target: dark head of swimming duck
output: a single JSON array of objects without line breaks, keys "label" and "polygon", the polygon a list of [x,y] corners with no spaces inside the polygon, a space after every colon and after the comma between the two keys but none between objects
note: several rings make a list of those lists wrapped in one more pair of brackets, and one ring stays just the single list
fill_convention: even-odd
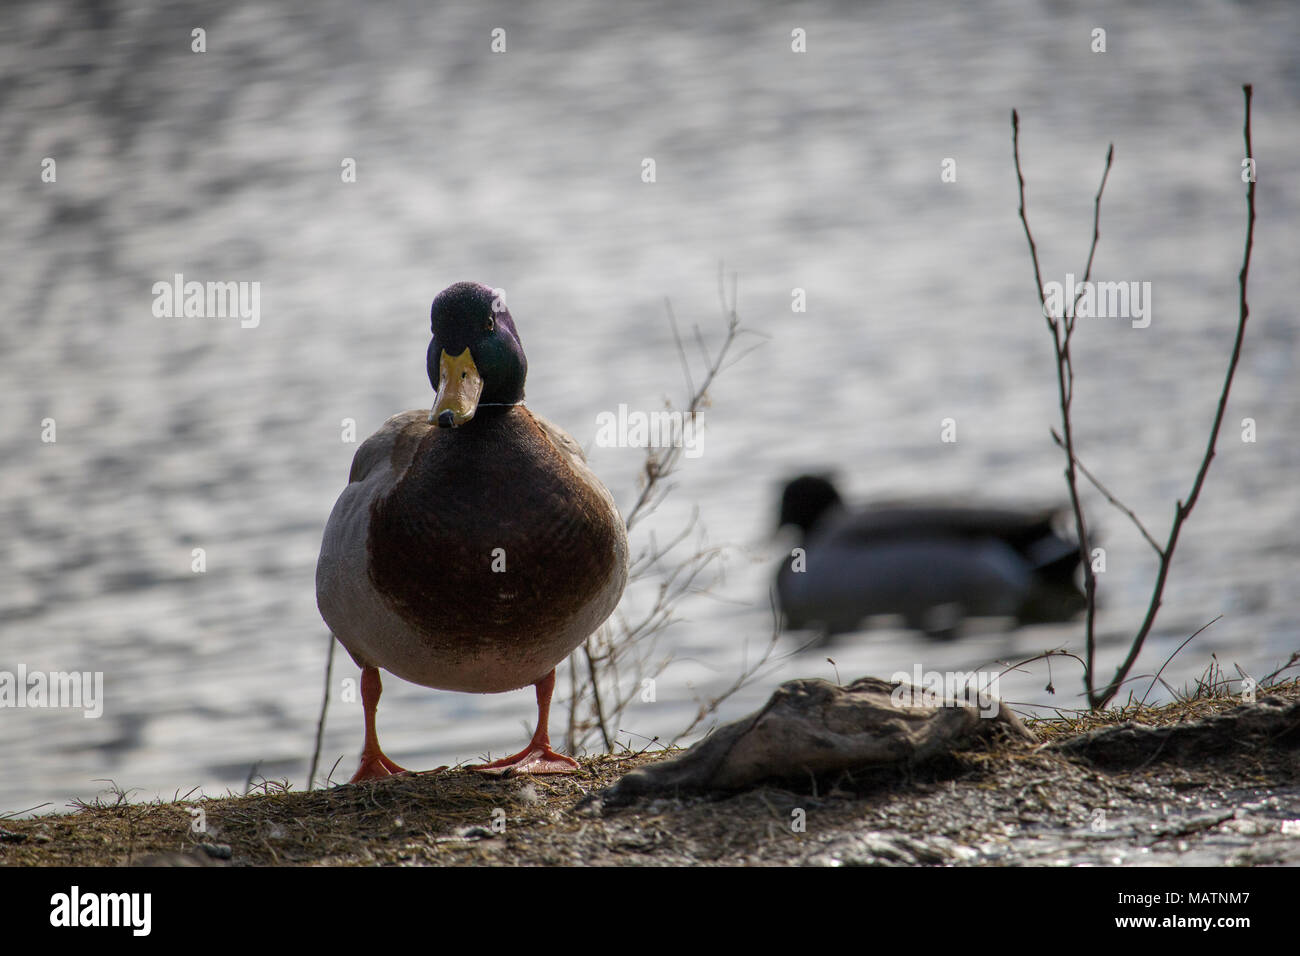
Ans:
[{"label": "dark head of swimming duck", "polygon": [[778,525],[778,529],[790,526],[796,527],[805,535],[828,513],[843,507],[843,500],[827,475],[802,475],[788,482],[783,490]]},{"label": "dark head of swimming duck", "polygon": [[523,399],[527,360],[512,318],[502,298],[486,286],[471,282],[459,282],[447,288],[434,299],[431,309],[431,340],[427,356],[428,376],[437,394],[429,420],[444,428],[465,426],[483,407],[497,409],[515,405]]}]

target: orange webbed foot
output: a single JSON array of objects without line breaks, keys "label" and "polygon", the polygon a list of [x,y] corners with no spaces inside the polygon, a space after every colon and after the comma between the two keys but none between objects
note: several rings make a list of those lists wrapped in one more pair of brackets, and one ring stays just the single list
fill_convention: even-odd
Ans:
[{"label": "orange webbed foot", "polygon": [[358,769],[348,783],[356,783],[408,773],[406,769],[399,766],[380,751],[369,753],[363,753]]},{"label": "orange webbed foot", "polygon": [[467,769],[477,772],[500,776],[511,776],[519,774],[551,774],[576,772],[579,768],[577,761],[566,755],[556,752],[548,745],[540,745],[532,744],[523,751],[512,756],[480,765],[471,766]]}]

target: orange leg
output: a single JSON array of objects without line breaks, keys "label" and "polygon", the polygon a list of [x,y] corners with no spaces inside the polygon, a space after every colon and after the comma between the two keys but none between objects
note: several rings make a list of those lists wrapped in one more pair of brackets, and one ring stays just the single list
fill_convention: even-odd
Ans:
[{"label": "orange leg", "polygon": [[382,686],[379,671],[374,667],[367,667],[362,670],[361,687],[365,724],[365,739],[359,768],[349,782],[355,783],[407,772],[386,756],[380,748],[375,727],[375,713],[382,690]]},{"label": "orange leg", "polygon": [[551,748],[548,735],[549,710],[555,682],[555,671],[553,670],[544,678],[535,684],[538,709],[538,719],[537,728],[528,746],[522,751],[510,757],[469,768],[473,770],[506,776],[523,773],[537,774],[574,772],[578,767],[578,763],[568,756],[558,753]]}]

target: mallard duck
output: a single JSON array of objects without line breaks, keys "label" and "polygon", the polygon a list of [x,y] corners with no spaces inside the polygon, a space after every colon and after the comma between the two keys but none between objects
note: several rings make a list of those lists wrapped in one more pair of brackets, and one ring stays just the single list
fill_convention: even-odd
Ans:
[{"label": "mallard duck", "polygon": [[782,494],[779,527],[793,526],[801,536],[800,547],[782,562],[776,578],[777,596],[787,624],[792,629],[816,628],[827,635],[855,630],[868,615],[901,615],[907,626],[935,637],[952,637],[963,617],[1009,617],[1022,624],[1068,620],[1084,607],[1084,596],[1073,579],[1080,557],[1077,545],[1057,535],[1052,528],[1056,510],[1032,511],[925,504],[883,506],[857,512],[849,512],[829,478],[806,474],[787,483]]},{"label": "mallard duck", "polygon": [[427,368],[436,396],[433,407],[394,415],[356,451],[347,485],[334,507],[325,530],[316,576],[318,603],[323,618],[360,668],[366,737],[354,782],[406,772],[381,751],[374,724],[381,689],[380,669],[427,687],[473,693],[497,693],[534,685],[538,710],[536,731],[525,750],[474,769],[508,773],[554,773],[575,770],[576,761],[551,749],[547,721],[557,665],[609,617],[625,589],[628,565],[626,530],[611,494],[588,467],[580,447],[569,435],[523,406],[527,362],[510,312],[486,286],[462,281],[446,289],[432,302]]}]

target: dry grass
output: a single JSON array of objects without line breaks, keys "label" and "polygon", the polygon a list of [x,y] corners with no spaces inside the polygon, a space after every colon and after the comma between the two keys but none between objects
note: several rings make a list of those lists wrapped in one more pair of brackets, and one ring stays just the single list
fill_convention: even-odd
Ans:
[{"label": "dry grass", "polygon": [[[76,813],[0,822],[0,861],[7,865],[117,866],[149,863],[154,855],[197,852],[199,860],[207,858],[201,844],[232,847],[238,865],[383,864],[472,862],[478,845],[502,820],[507,830],[550,827],[587,794],[610,785],[635,766],[666,756],[629,753],[583,759],[578,774],[500,779],[465,770],[405,775],[370,784],[293,793],[284,783],[265,782],[248,795],[172,802],[129,803],[125,791],[113,787],[108,798],[80,803]],[[192,830],[195,810],[205,815],[203,833]]]},{"label": "dry grass", "polygon": [[[1300,767],[1293,749],[1228,748],[1223,753],[1185,762],[1147,762],[1138,770],[1107,772],[1053,749],[1023,744],[986,744],[925,767],[898,773],[847,773],[800,788],[767,786],[730,796],[648,800],[615,812],[580,806],[586,796],[612,785],[631,769],[669,757],[672,752],[608,754],[584,759],[578,774],[499,779],[460,769],[294,793],[285,782],[263,781],[244,796],[133,803],[119,786],[68,814],[0,821],[0,864],[103,866],[218,862],[223,865],[723,865],[817,863],[865,840],[855,853],[878,854],[883,839],[904,862],[975,862],[968,856],[944,857],[962,846],[1019,846],[1007,836],[1030,815],[1064,839],[1087,827],[1086,810],[1120,808],[1133,823],[1133,845],[1154,839],[1143,821],[1166,825],[1169,801],[1191,792],[1205,805],[1230,806],[1243,787],[1292,793]],[[1232,709],[1242,702],[1214,669],[1179,699],[1163,705],[1132,704],[1103,713],[1028,722],[1041,742],[1057,744],[1089,731],[1129,721],[1155,726],[1181,723]],[[1291,680],[1256,692],[1300,700],[1300,680]],[[807,813],[808,832],[794,834],[789,825],[795,807]],[[198,812],[204,814],[204,832],[191,829]]]},{"label": "dry grass", "polygon": [[[1240,689],[1232,689],[1215,662],[1210,664],[1206,672],[1192,687],[1168,703],[1149,705],[1131,697],[1126,704],[1098,712],[1082,712],[1043,719],[1025,719],[1025,724],[1043,742],[1050,743],[1129,722],[1145,726],[1173,726],[1226,712],[1244,703]],[[1256,690],[1256,698],[1273,695],[1291,698],[1300,696],[1300,677]]]}]

